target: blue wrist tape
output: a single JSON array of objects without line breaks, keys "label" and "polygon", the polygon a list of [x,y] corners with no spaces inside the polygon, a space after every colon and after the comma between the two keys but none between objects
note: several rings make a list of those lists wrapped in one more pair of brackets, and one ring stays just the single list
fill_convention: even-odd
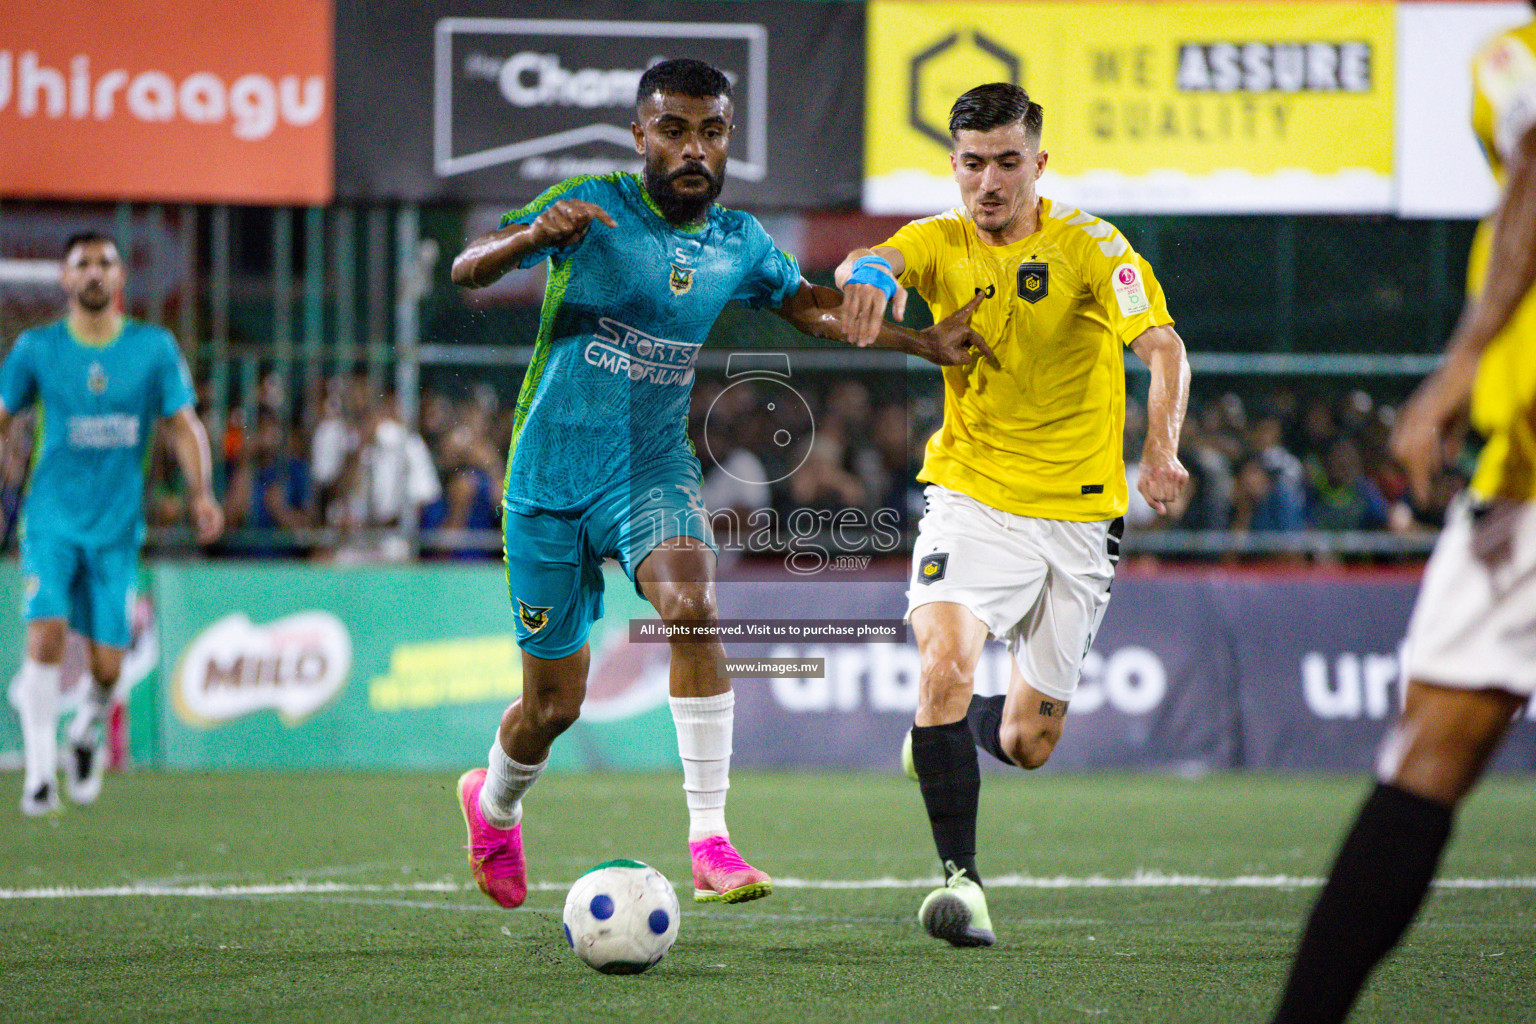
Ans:
[{"label": "blue wrist tape", "polygon": [[848,280],[848,284],[868,284],[879,288],[886,296],[887,300],[894,298],[898,286],[890,264],[882,257],[873,254],[859,258],[853,265],[853,271]]}]

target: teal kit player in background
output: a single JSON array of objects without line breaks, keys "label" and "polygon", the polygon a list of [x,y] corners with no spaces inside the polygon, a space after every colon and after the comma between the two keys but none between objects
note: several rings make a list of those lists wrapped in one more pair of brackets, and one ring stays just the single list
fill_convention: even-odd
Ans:
[{"label": "teal kit player in background", "polygon": [[201,542],[213,541],[223,529],[222,510],[211,494],[209,441],[194,412],[190,376],[174,339],[166,330],[124,317],[114,304],[126,276],[113,240],[91,232],[72,237],[66,245],[61,282],[68,299],[67,317],[21,334],[0,368],[0,439],[16,413],[35,403],[38,408],[36,453],[22,515],[21,556],[27,625],[24,662],[10,692],[22,724],[26,764],[21,811],[36,815],[57,809],[57,697],[67,626],[88,639],[93,684],[68,731],[70,749],[66,764],[70,797],[78,803],[93,802],[101,788],[100,728],[129,642],[129,607],[137,580],[137,559],[144,532],[143,506],[144,468],[156,420],[165,419],[176,457],[191,490],[191,508]]},{"label": "teal kit player in background", "polygon": [[[602,560],[612,556],[665,621],[706,627],[716,622],[714,543],[699,492],[700,468],[686,437],[686,420],[696,355],[725,304],[733,300],[774,311],[808,335],[843,340],[840,292],[803,281],[795,259],[778,249],[754,217],[714,205],[723,183],[732,123],[731,87],[721,71],[699,61],[679,59],[653,65],[639,81],[634,139],[645,173],[571,178],[503,219],[501,229],[474,240],[454,262],[453,280],[466,288],[488,286],[512,268],[550,262],[536,349],[519,394],[504,499],[504,529],[509,587],[524,670],[523,697],[504,712],[487,768],[467,771],[458,784],[475,878],[486,895],[507,908],[522,904],[527,884],[520,828],[523,797],[543,770],[551,743],[576,720],[585,694],[591,624],[602,616]],[[771,894],[771,879],[745,862],[730,842],[724,815],[734,706],[721,643],[673,643],[669,690],[683,768],[696,901],[742,902]],[[916,353],[944,365],[974,362],[978,338],[967,326],[974,303],[924,333],[886,324],[874,345]]]}]

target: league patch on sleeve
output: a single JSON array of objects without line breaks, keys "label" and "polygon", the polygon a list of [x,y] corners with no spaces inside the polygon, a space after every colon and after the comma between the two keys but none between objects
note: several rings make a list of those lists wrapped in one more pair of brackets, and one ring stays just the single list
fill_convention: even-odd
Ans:
[{"label": "league patch on sleeve", "polygon": [[917,573],[919,582],[925,584],[930,584],[943,578],[947,567],[947,553],[936,553],[924,557],[920,562]]},{"label": "league patch on sleeve", "polygon": [[1500,157],[1507,161],[1511,157],[1521,138],[1536,120],[1536,57],[1520,40],[1507,36],[1496,41],[1476,61],[1476,81],[1494,110],[1494,143]]},{"label": "league patch on sleeve", "polygon": [[1127,318],[1146,313],[1150,307],[1143,279],[1138,268],[1134,264],[1126,263],[1115,268],[1112,274],[1113,289],[1122,315]]}]

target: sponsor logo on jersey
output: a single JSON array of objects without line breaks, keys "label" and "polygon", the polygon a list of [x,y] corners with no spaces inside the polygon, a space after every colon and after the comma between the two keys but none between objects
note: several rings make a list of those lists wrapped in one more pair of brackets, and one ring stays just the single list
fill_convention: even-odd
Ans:
[{"label": "sponsor logo on jersey", "polygon": [[927,584],[943,579],[947,568],[947,553],[936,553],[924,557],[919,563],[918,578],[920,583]]},{"label": "sponsor logo on jersey", "polygon": [[599,319],[600,334],[587,344],[583,357],[589,364],[635,382],[647,382],[655,384],[687,386],[693,382],[694,367],[701,345],[697,343],[673,341],[651,335],[607,317]]},{"label": "sponsor logo on jersey", "polygon": [[670,264],[669,285],[670,289],[674,295],[681,296],[690,291],[693,282],[694,268],[679,267],[676,263]]},{"label": "sponsor logo on jersey", "polygon": [[1017,288],[1019,296],[1032,304],[1047,296],[1049,289],[1049,265],[1044,262],[1024,262],[1019,265],[1017,276]]},{"label": "sponsor logo on jersey", "polygon": [[122,414],[101,414],[103,415],[71,416],[67,422],[67,434],[70,447],[80,449],[105,449],[130,448],[138,445],[140,438],[140,422],[137,416]]},{"label": "sponsor logo on jersey", "polygon": [[100,363],[93,361],[88,369],[87,378],[87,387],[93,394],[100,395],[104,393],[108,386],[108,376]]},{"label": "sponsor logo on jersey", "polygon": [[518,618],[521,625],[531,634],[541,631],[548,623],[548,613],[553,606],[538,607],[529,605],[520,598],[516,598]]},{"label": "sponsor logo on jersey", "polygon": [[1150,307],[1143,281],[1138,269],[1132,264],[1127,263],[1119,266],[1113,273],[1113,288],[1122,316],[1129,317],[1139,315],[1148,311]]}]

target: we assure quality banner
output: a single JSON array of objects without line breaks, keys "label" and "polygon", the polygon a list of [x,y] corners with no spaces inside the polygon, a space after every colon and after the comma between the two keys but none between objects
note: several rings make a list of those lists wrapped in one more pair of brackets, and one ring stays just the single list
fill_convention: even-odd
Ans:
[{"label": "we assure quality banner", "polygon": [[332,13],[330,0],[269,0],[257,6],[236,0],[209,0],[194,6],[142,0],[52,0],[46,3],[5,3],[0,21],[0,196],[238,203],[326,203],[332,196]]},{"label": "we assure quality banner", "polygon": [[1021,84],[1045,110],[1043,149],[1050,153],[1041,193],[1095,212],[1367,212],[1393,209],[1395,5],[1387,2],[1309,3],[1211,2],[1127,3],[923,2],[875,0],[869,5],[865,209],[878,214],[933,213],[958,201],[949,165],[948,110],[961,92],[987,81]]}]

